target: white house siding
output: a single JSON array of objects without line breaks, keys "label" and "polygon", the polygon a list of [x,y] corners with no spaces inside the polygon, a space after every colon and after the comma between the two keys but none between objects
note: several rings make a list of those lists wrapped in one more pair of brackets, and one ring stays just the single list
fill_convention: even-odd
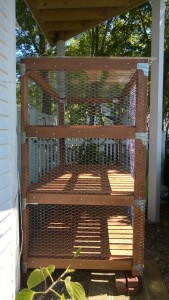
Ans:
[{"label": "white house siding", "polygon": [[0,0],[0,299],[5,300],[10,300],[15,299],[16,292],[19,287],[19,240],[18,207],[18,199],[17,192],[18,188],[17,179],[17,157],[16,126],[16,114],[15,71],[15,0]]}]

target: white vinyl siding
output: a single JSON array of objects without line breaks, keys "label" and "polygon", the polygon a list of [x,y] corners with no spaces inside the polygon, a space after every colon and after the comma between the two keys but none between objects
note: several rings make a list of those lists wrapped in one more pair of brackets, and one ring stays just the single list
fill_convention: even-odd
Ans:
[{"label": "white vinyl siding", "polygon": [[17,165],[17,153],[16,130],[16,103],[15,80],[16,76],[15,65],[15,1],[7,0],[1,0],[0,3],[0,298],[4,300],[14,300],[17,291],[19,287],[19,233],[18,210],[18,202]]}]

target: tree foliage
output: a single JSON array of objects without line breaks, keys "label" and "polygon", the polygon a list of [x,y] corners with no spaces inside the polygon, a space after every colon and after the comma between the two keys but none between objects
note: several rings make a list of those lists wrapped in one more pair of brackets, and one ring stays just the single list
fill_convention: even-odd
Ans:
[{"label": "tree foliage", "polygon": [[[152,13],[151,0],[148,2],[127,12],[113,18],[67,41],[66,46],[66,55],[75,56],[151,56],[151,31]],[[56,47],[50,47],[50,46],[41,30],[32,16],[24,1],[25,0],[16,0],[17,26],[16,30],[17,42],[17,56],[29,56],[56,55],[57,51]],[[164,77],[164,116],[169,112],[169,1],[166,1],[166,19],[165,42],[165,54]]]},{"label": "tree foliage", "polygon": [[17,52],[17,56],[21,57],[24,56],[33,56],[52,55],[56,55],[56,47],[51,48],[48,42],[43,33],[37,24],[36,20],[33,17],[31,13],[24,0],[16,0],[16,16],[17,20],[16,33],[16,39],[17,41],[16,46]]}]

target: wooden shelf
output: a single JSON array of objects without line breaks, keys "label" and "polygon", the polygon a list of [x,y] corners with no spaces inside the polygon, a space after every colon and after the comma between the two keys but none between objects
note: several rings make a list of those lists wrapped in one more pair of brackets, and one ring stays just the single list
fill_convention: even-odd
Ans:
[{"label": "wooden shelf", "polygon": [[30,218],[34,220],[34,226],[30,222],[29,229],[28,254],[29,260],[31,257],[45,259],[51,258],[56,259],[71,259],[77,250],[81,247],[80,260],[89,259],[88,264],[89,267],[91,260],[104,260],[108,261],[113,260],[120,260],[131,259],[133,254],[133,229],[128,210],[124,208],[117,209],[112,207],[105,209],[101,207],[97,208],[89,207],[72,207],[69,212],[66,206],[50,206],[41,207],[37,215],[33,205],[27,214],[30,214]]},{"label": "wooden shelf", "polygon": [[[75,164],[62,165],[52,168],[54,169],[44,176],[41,177],[38,182],[31,184],[28,190],[29,200],[33,200],[33,197],[37,197],[37,194],[39,194],[38,201],[44,201],[46,193],[46,199],[50,198],[52,202],[56,199],[56,201],[66,201],[71,202],[71,200],[75,202],[77,201],[83,203],[90,201],[88,197],[93,195],[93,199],[91,198],[94,202],[98,200],[100,203],[107,200],[108,202],[115,201],[115,196],[120,197],[121,201],[125,202],[127,197],[134,195],[134,180],[132,176],[125,170],[118,168],[114,168],[108,165],[80,165],[73,163]],[[67,198],[63,200],[63,195],[68,194]],[[43,194],[42,200],[40,200],[41,194]],[[82,196],[82,201],[80,197],[78,196]],[[101,196],[103,198],[101,201]],[[62,195],[61,197],[58,195]],[[128,199],[132,200],[131,198]]]}]

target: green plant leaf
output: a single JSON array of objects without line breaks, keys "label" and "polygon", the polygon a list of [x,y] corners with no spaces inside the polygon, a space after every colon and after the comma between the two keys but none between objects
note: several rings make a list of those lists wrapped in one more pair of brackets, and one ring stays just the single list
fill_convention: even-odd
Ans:
[{"label": "green plant leaf", "polygon": [[22,299],[27,300],[32,300],[34,296],[34,295],[37,293],[33,291],[26,288],[22,290],[18,293],[18,294],[15,300],[24,300]]},{"label": "green plant leaf", "polygon": [[48,267],[44,267],[40,269],[36,269],[32,272],[28,278],[27,283],[28,288],[31,289],[44,281],[49,275],[50,274],[52,274],[55,270],[55,265],[49,265]]},{"label": "green plant leaf", "polygon": [[83,248],[79,248],[74,255],[74,259],[75,258],[79,257],[82,249]]},{"label": "green plant leaf", "polygon": [[75,272],[75,269],[67,269],[67,273],[71,273]]},{"label": "green plant leaf", "polygon": [[65,283],[67,291],[69,294],[72,300],[85,300],[86,298],[85,292],[84,289],[80,283],[76,282],[71,282],[71,278],[70,276],[66,277],[65,282]]},{"label": "green plant leaf", "polygon": [[62,294],[60,300],[66,300],[66,299],[64,295],[65,294]]}]

